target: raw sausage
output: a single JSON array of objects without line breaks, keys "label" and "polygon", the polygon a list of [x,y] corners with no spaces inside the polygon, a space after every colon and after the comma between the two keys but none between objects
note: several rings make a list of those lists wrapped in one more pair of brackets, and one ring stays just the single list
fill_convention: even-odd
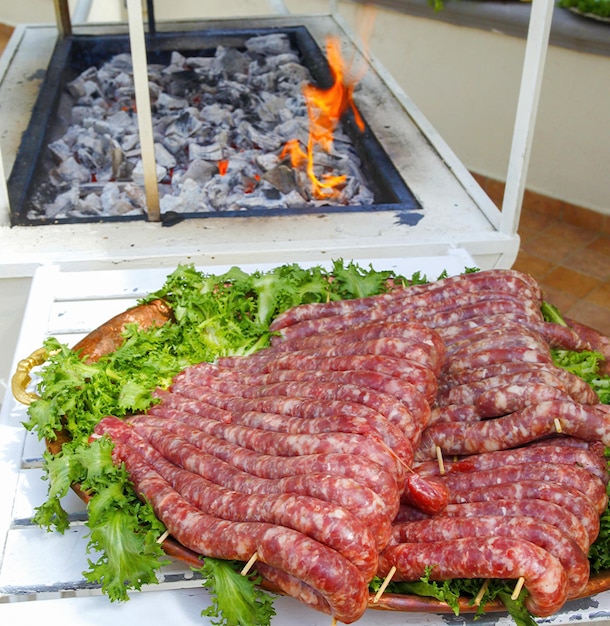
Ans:
[{"label": "raw sausage", "polygon": [[260,561],[294,576],[320,592],[328,602],[331,613],[337,620],[350,624],[361,617],[368,603],[368,586],[359,570],[336,552],[297,531],[261,522],[232,522],[202,513],[189,503],[134,452],[120,444],[115,446],[115,458],[124,462],[138,493],[152,505],[156,515],[166,526],[171,535],[185,546],[202,555],[229,560],[247,561],[255,552]]},{"label": "raw sausage", "polygon": [[505,537],[469,538],[464,538],[428,543],[404,543],[386,548],[380,555],[379,576],[385,576],[393,565],[397,567],[394,580],[416,581],[425,575],[431,564],[430,577],[433,581],[459,578],[525,578],[525,586],[529,593],[525,601],[527,607],[533,615],[548,616],[559,610],[567,600],[568,594],[567,574],[558,559],[543,549],[527,541]]},{"label": "raw sausage", "polygon": [[583,405],[570,401],[552,400],[527,407],[524,409],[499,418],[476,422],[437,423],[430,426],[423,432],[420,446],[416,454],[416,459],[421,461],[435,458],[437,444],[445,455],[464,455],[516,447],[525,443],[547,436],[556,434],[558,424],[562,433],[590,441],[600,440],[605,446],[610,446],[610,414],[594,405]]},{"label": "raw sausage", "polygon": [[554,526],[533,518],[498,516],[482,516],[478,517],[436,517],[432,519],[395,524],[392,531],[392,542],[396,544],[405,543],[425,543],[449,540],[465,537],[483,537],[500,536],[517,538],[531,542],[541,547],[559,560],[568,574],[568,598],[573,598],[582,593],[589,579],[590,567],[587,556],[574,541]]}]

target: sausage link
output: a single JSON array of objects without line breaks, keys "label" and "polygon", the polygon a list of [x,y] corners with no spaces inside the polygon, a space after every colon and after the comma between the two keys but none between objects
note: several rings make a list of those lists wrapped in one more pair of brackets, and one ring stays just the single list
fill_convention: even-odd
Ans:
[{"label": "sausage link", "polygon": [[[408,311],[403,311],[389,315],[386,319],[390,322],[403,321],[411,319],[420,322],[433,329],[443,336],[442,328],[464,322],[469,319],[474,318],[480,319],[495,314],[502,314],[506,315],[515,314],[522,315],[535,320],[541,321],[542,317],[540,312],[536,307],[520,301],[509,298],[481,299],[475,303],[458,307],[445,311],[436,312],[432,310],[421,309],[414,312]],[[298,329],[295,325],[294,330],[290,329],[291,333],[296,333]]]},{"label": "sausage link", "polygon": [[524,375],[529,372],[538,374],[545,372],[553,375],[562,383],[566,391],[574,401],[584,404],[594,404],[599,403],[599,399],[591,386],[578,376],[551,363],[535,363],[515,360],[498,363],[491,363],[477,368],[455,371],[450,374],[444,372],[439,381],[440,394],[446,394],[447,390],[464,384],[470,384],[502,376],[510,376],[520,374]]},{"label": "sausage link", "polygon": [[547,401],[556,400],[570,400],[569,396],[563,391],[555,387],[544,384],[531,382],[524,384],[513,384],[485,391],[476,399],[475,406],[481,418],[490,418],[497,417],[525,409],[526,407]]},{"label": "sausage link", "polygon": [[172,318],[172,310],[168,303],[160,299],[144,304],[133,307],[115,316],[94,330],[72,347],[73,351],[78,352],[87,364],[98,360],[103,356],[115,351],[124,341],[123,333],[128,325],[135,324],[142,329],[147,329],[153,326],[161,326]]},{"label": "sausage link", "polygon": [[449,404],[451,405],[437,407],[432,410],[431,413],[430,425],[445,422],[468,422],[481,420],[481,417],[475,405],[471,404],[462,405],[460,404]]},{"label": "sausage link", "polygon": [[206,479],[234,491],[246,494],[266,494],[293,493],[335,503],[367,522],[378,546],[384,546],[389,538],[390,518],[386,504],[373,490],[351,478],[323,473],[310,473],[276,479],[269,479],[251,475],[212,455],[204,452],[184,438],[165,428],[161,420],[150,418],[136,424],[135,430],[166,458],[175,464]]},{"label": "sausage link", "polygon": [[546,342],[538,335],[521,327],[515,331],[507,332],[505,328],[501,328],[493,330],[482,329],[480,333],[472,335],[469,339],[460,344],[455,344],[448,348],[447,362],[480,352],[500,349],[524,347],[539,351],[550,356],[550,348]]},{"label": "sausage link", "polygon": [[513,516],[483,516],[479,517],[437,517],[425,520],[395,524],[392,530],[392,542],[396,544],[405,543],[427,543],[469,537],[485,537],[498,536],[511,537],[529,541],[542,548],[557,558],[565,569],[568,576],[568,598],[578,597],[583,591],[589,579],[590,565],[587,556],[573,540],[554,526],[533,518]]},{"label": "sausage link", "polygon": [[505,537],[472,538],[472,537],[429,543],[405,543],[388,547],[381,553],[379,574],[384,577],[392,566],[397,567],[394,580],[418,580],[425,575],[431,563],[430,578],[434,580],[444,580],[458,578],[524,578],[525,586],[529,593],[525,601],[528,610],[534,615],[545,616],[553,614],[563,606],[568,596],[568,585],[567,574],[558,559],[543,549],[527,541]]},{"label": "sausage link", "polygon": [[[170,419],[176,419],[196,427],[208,434],[267,455],[282,456],[298,456],[314,454],[344,453],[363,457],[392,473],[400,485],[404,484],[404,466],[378,438],[371,434],[365,436],[355,433],[334,433],[294,435],[260,430],[238,425],[222,423],[197,415],[176,411],[172,409],[165,409],[163,416]],[[156,415],[161,415],[157,410]]]},{"label": "sausage link", "polygon": [[297,338],[289,340],[274,335],[271,340],[273,349],[283,352],[317,348],[344,343],[360,342],[383,338],[399,338],[425,344],[434,349],[440,361],[444,360],[445,350],[445,345],[438,333],[420,323],[412,322],[402,322],[388,323],[381,321],[380,322],[361,324],[336,333],[317,334],[302,338]]},{"label": "sausage link", "polygon": [[[566,464],[583,468],[595,476],[605,484],[609,482],[609,477],[606,460],[602,449],[591,449],[587,446],[581,445],[583,441],[570,438],[564,438],[539,441],[516,449],[504,450],[467,456],[455,461],[444,461],[444,470],[446,474],[484,470],[490,470],[508,465],[523,464],[534,462],[542,462],[554,464]],[[423,476],[438,476],[440,472],[438,461],[427,461],[413,467],[414,471]]]},{"label": "sausage link", "polygon": [[[518,482],[495,485],[489,485],[468,490],[450,490],[450,501],[444,511],[447,516],[451,504],[457,504],[485,502],[496,500],[530,501],[535,500],[540,506],[542,503],[554,505],[556,520],[562,520],[564,532],[569,533],[585,552],[596,539],[599,533],[599,515],[590,500],[574,487],[559,486],[537,480],[523,480]],[[529,515],[534,515],[530,510]]]},{"label": "sausage link", "polygon": [[[220,378],[197,369],[189,375],[185,373],[184,377],[176,377],[172,390],[188,380],[192,380],[194,385],[208,387],[215,391],[251,399],[257,399],[273,396],[289,397],[293,399],[304,399],[293,403],[294,407],[288,411],[294,415],[300,406],[304,411],[308,407],[318,407],[318,411],[330,411],[333,416],[340,416],[344,413],[360,417],[364,420],[370,420],[371,426],[383,435],[383,430],[388,424],[379,424],[373,412],[381,414],[401,431],[411,442],[416,443],[419,439],[423,426],[409,411],[407,407],[393,395],[380,391],[347,382],[341,386],[331,381],[288,381],[255,385],[250,385]],[[309,418],[309,414],[299,412],[298,414]],[[366,409],[361,409],[353,404],[362,405]],[[254,402],[252,410],[259,410]],[[340,405],[341,401],[345,406],[342,412]],[[314,401],[309,404],[306,399]]]},{"label": "sausage link", "polygon": [[247,356],[234,356],[222,357],[217,361],[221,367],[243,367],[245,362],[249,370],[258,369],[262,363],[272,362],[279,357],[313,356],[320,357],[345,357],[369,355],[377,355],[397,358],[416,363],[430,370],[436,375],[440,372],[442,361],[436,350],[427,344],[409,341],[394,337],[387,337],[365,341],[333,344],[286,353],[271,349],[265,349]]},{"label": "sausage link", "polygon": [[528,277],[513,270],[488,270],[480,272],[450,277],[431,283],[396,289],[386,294],[343,301],[335,301],[301,305],[292,308],[276,317],[271,326],[271,331],[277,331],[301,321],[329,316],[343,316],[347,314],[372,308],[379,309],[396,300],[412,301],[422,294],[425,298],[425,305],[449,299],[463,293],[487,291],[501,291],[537,301],[541,300],[540,286]]},{"label": "sausage link", "polygon": [[241,382],[246,385],[268,385],[280,382],[291,382],[306,381],[310,382],[321,381],[332,382],[340,386],[346,384],[355,385],[388,394],[402,402],[414,418],[424,427],[428,424],[430,415],[430,406],[420,391],[407,381],[372,370],[298,370],[292,369],[276,370],[266,373],[255,373],[245,374],[233,368],[222,368],[210,363],[201,363],[185,369],[179,376],[185,376],[197,384],[200,372],[205,376],[212,375],[220,379]]},{"label": "sausage link", "polygon": [[529,346],[517,346],[484,350],[471,354],[465,354],[459,358],[453,358],[447,361],[445,371],[449,374],[467,369],[475,369],[483,367],[490,364],[494,364],[516,360],[529,363],[540,364],[547,364],[552,365],[552,358],[549,351],[544,352],[535,347]]},{"label": "sausage link", "polygon": [[407,478],[406,485],[400,501],[410,504],[428,514],[435,515],[440,513],[444,510],[448,503],[450,498],[449,489],[438,480],[425,478],[416,473],[412,473]]},{"label": "sausage link", "polygon": [[361,617],[368,603],[368,586],[359,570],[337,552],[294,530],[260,522],[233,522],[202,513],[187,501],[164,480],[136,453],[119,444],[115,446],[115,458],[125,464],[138,493],[151,504],[157,516],[165,525],[172,536],[185,546],[202,555],[229,560],[247,561],[255,552],[260,561],[294,576],[315,589],[324,596],[329,605],[331,614],[338,620],[347,623],[352,623]]},{"label": "sausage link", "polygon": [[543,384],[557,389],[566,392],[565,386],[562,380],[549,370],[533,368],[513,373],[495,375],[476,381],[468,382],[454,386],[447,386],[439,389],[436,400],[437,406],[444,406],[453,404],[474,405],[482,394],[493,390],[499,387],[505,387],[509,385],[520,385],[534,383]]},{"label": "sausage link", "polygon": [[[232,423],[259,429],[280,432],[297,434],[331,432],[347,432],[363,434],[369,433],[372,429],[368,421],[361,417],[349,414],[345,411],[332,415],[324,415],[307,419],[290,415],[267,412],[246,411],[238,413],[206,402],[196,396],[190,397],[176,393],[158,390],[154,395],[162,400],[162,404],[151,407],[148,414],[155,415],[167,408],[212,418],[225,423]],[[225,415],[229,417],[224,419],[216,419]],[[220,400],[223,394],[219,394]]]},{"label": "sausage link", "polygon": [[500,418],[475,422],[466,422],[438,423],[430,426],[423,432],[421,442],[416,455],[416,460],[421,461],[435,458],[437,444],[446,455],[464,455],[516,447],[537,439],[555,434],[558,422],[562,433],[590,441],[599,440],[606,446],[610,446],[610,416],[596,405],[583,405],[569,401],[552,400],[534,405]]},{"label": "sausage link", "polygon": [[[585,555],[591,545],[589,532],[577,514],[563,506],[561,497],[556,499],[549,489],[540,488],[540,483],[522,483],[516,486],[501,485],[490,490],[481,489],[476,491],[470,500],[467,494],[456,498],[443,509],[442,517],[459,518],[477,518],[487,516],[501,516],[514,517],[518,519],[531,518],[554,527],[575,542]],[[431,516],[413,506],[402,503],[394,520],[394,525],[431,519]],[[538,498],[539,493],[542,497]]]},{"label": "sausage link", "polygon": [[[158,452],[149,442],[121,420],[113,420],[106,418],[99,423],[96,433],[109,435],[114,442],[119,441],[136,451],[148,463],[182,496],[201,511],[207,514],[237,522],[265,522],[297,530],[336,550],[359,568],[367,581],[374,575],[377,565],[377,550],[371,534],[364,524],[346,510],[331,503],[306,496],[285,493],[275,494],[242,494],[226,488],[175,465]],[[174,440],[173,446],[181,446],[180,440]]]},{"label": "sausage link", "polygon": [[[307,420],[325,418],[344,417],[352,421],[355,416],[363,420],[358,432],[345,429],[344,434],[352,433],[382,440],[403,465],[410,466],[414,456],[413,446],[405,433],[375,410],[364,405],[352,402],[311,400],[307,398],[284,396],[262,396],[242,397],[225,394],[194,385],[173,383],[172,392],[197,400],[201,403],[203,409],[208,405],[220,407],[242,417],[232,421],[251,427],[243,421],[246,413],[255,412],[277,413],[281,415],[290,415]],[[336,429],[327,432],[329,436],[340,431]],[[321,434],[312,430],[311,434],[315,436]]]},{"label": "sausage link", "polygon": [[[306,474],[315,473],[349,478],[370,489],[378,494],[387,508],[387,514],[391,519],[399,507],[399,489],[395,476],[376,464],[364,458],[345,453],[315,454],[287,457],[262,454],[208,434],[199,429],[197,420],[189,420],[184,414],[179,420],[162,418],[154,425],[167,429],[191,443],[202,451],[230,464],[248,474],[267,479],[274,480],[293,478],[299,478]],[[146,422],[151,425],[151,418],[147,415]],[[131,421],[137,423],[140,418],[136,418]]]},{"label": "sausage link", "polygon": [[309,354],[298,353],[281,355],[274,360],[260,364],[254,363],[249,367],[246,361],[240,361],[238,370],[245,374],[256,373],[266,373],[283,369],[302,369],[327,371],[368,370],[398,378],[414,385],[429,403],[433,402],[437,391],[437,376],[428,368],[410,360],[382,355],[367,355],[336,357],[326,357]]},{"label": "sausage link", "polygon": [[604,482],[583,468],[576,465],[558,464],[547,463],[538,461],[532,461],[528,463],[520,463],[493,467],[491,470],[485,469],[466,472],[452,472],[436,477],[453,493],[461,493],[478,488],[507,483],[513,483],[527,480],[551,482],[559,487],[568,487],[576,490],[583,494],[597,510],[598,515],[605,511],[608,501]]}]

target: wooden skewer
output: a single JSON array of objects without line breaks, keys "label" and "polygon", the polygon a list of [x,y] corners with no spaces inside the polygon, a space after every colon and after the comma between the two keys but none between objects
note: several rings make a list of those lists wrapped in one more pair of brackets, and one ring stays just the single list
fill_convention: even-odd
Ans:
[{"label": "wooden skewer", "polygon": [[480,604],[484,595],[488,588],[489,584],[489,579],[486,579],[480,589],[473,601],[475,606],[480,606]]},{"label": "wooden skewer", "polygon": [[157,543],[160,544],[162,544],[169,535],[170,534],[168,530],[167,530],[157,539]]},{"label": "wooden skewer", "polygon": [[443,475],[445,474],[445,470],[443,458],[442,453],[442,449],[437,445],[435,446],[437,461],[438,461],[439,469],[440,474]]},{"label": "wooden skewer", "polygon": [[408,471],[413,472],[413,469],[402,460],[386,443],[381,440],[378,440],[378,443],[380,443],[398,462],[408,470]]},{"label": "wooden skewer", "polygon": [[520,577],[518,580],[511,596],[511,600],[515,600],[518,598],[522,588],[524,584],[524,578]]},{"label": "wooden skewer", "polygon": [[392,566],[379,589],[374,597],[373,602],[374,604],[377,603],[385,591],[387,587],[391,581],[396,571],[396,566]]},{"label": "wooden skewer", "polygon": [[255,551],[248,561],[244,566],[240,573],[241,575],[245,576],[250,570],[258,558],[258,553],[256,552]]},{"label": "wooden skewer", "polygon": [[562,433],[562,428],[560,420],[558,418],[554,418],[554,422],[555,428],[557,433]]},{"label": "wooden skewer", "polygon": [[335,617],[332,617],[331,622],[331,626],[337,626],[337,621]]}]

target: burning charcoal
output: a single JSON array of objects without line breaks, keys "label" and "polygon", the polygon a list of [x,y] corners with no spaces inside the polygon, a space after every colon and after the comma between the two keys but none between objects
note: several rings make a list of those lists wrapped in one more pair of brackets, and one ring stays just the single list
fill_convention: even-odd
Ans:
[{"label": "burning charcoal", "polygon": [[244,135],[256,146],[261,148],[266,151],[273,151],[281,149],[284,142],[281,136],[258,129],[251,124],[245,121],[240,124],[238,129],[239,133]]},{"label": "burning charcoal", "polygon": [[[166,212],[172,210],[185,213],[196,213],[206,209],[206,201],[203,189],[198,183],[191,179],[186,179],[182,185],[179,196],[164,196],[161,202],[161,211]],[[178,200],[173,209],[163,203],[163,199],[169,199]]]},{"label": "burning charcoal", "polygon": [[108,119],[108,123],[112,125],[115,129],[115,133],[118,135],[123,133],[126,129],[130,129],[132,127],[137,127],[137,125],[132,117],[128,112],[123,110],[119,110],[111,115]]},{"label": "burning charcoal", "polygon": [[297,120],[291,118],[281,123],[275,127],[275,131],[281,139],[283,144],[293,139],[297,139],[302,145],[307,145],[308,131],[307,124],[301,121]]},{"label": "burning charcoal", "polygon": [[256,89],[261,92],[265,92],[276,91],[276,74],[267,72],[266,73],[256,76],[251,77],[250,82],[250,86],[254,89]]},{"label": "burning charcoal", "polygon": [[195,134],[202,126],[202,122],[199,118],[197,109],[190,108],[186,108],[167,127],[166,132],[169,135],[174,134],[186,138]]},{"label": "burning charcoal", "polygon": [[206,123],[218,125],[231,123],[231,112],[218,104],[213,104],[204,107],[201,111],[201,117]]},{"label": "burning charcoal", "polygon": [[115,148],[113,155],[113,175],[112,177],[118,181],[130,181],[132,178],[133,170],[135,167],[135,163],[129,161],[121,149]]},{"label": "burning charcoal", "polygon": [[111,63],[112,67],[118,71],[123,71],[127,72],[131,74],[132,70],[132,64],[131,55],[127,53],[123,53],[116,55],[112,58]]},{"label": "burning charcoal", "polygon": [[311,78],[308,69],[296,62],[291,63],[286,63],[279,65],[277,69],[278,77],[278,88],[282,88],[282,84],[287,85],[299,85],[306,82]]},{"label": "burning charcoal", "polygon": [[163,87],[167,92],[167,93],[180,98],[186,98],[193,92],[199,89],[202,76],[196,71],[192,69],[185,70],[178,70],[167,76],[163,83]]},{"label": "burning charcoal", "polygon": [[92,117],[88,117],[83,120],[81,125],[85,128],[91,128],[93,132],[98,135],[104,135],[111,136],[114,130],[112,125],[106,121]]},{"label": "burning charcoal", "polygon": [[267,35],[259,36],[248,39],[245,43],[245,46],[248,51],[262,55],[276,55],[288,52],[291,50],[291,45],[287,35],[283,33],[274,33]]},{"label": "burning charcoal", "polygon": [[133,150],[138,146],[139,142],[139,134],[127,134],[122,137],[121,147],[124,152],[129,152]]},{"label": "burning charcoal", "polygon": [[50,178],[53,183],[60,186],[63,182],[74,183],[81,183],[89,181],[91,175],[89,169],[78,163],[74,157],[70,156],[59,164],[57,167],[52,169],[50,173]]},{"label": "burning charcoal", "polygon": [[237,74],[247,74],[248,67],[250,62],[249,57],[234,48],[226,48],[219,46],[216,54],[216,58],[220,63],[223,70],[227,75],[234,76]]},{"label": "burning charcoal", "polygon": [[83,106],[73,106],[71,112],[71,123],[75,125],[83,125],[86,119],[92,118],[92,108]]},{"label": "burning charcoal", "polygon": [[155,143],[154,146],[155,156],[157,164],[167,169],[170,169],[175,167],[177,163],[175,158],[163,145],[159,143]]},{"label": "burning charcoal", "polygon": [[99,88],[97,81],[98,72],[96,68],[92,67],[84,71],[75,79],[67,84],[66,88],[75,100],[93,95],[94,93],[98,92]]},{"label": "burning charcoal", "polygon": [[123,192],[135,209],[140,209],[142,212],[146,206],[146,196],[144,191],[142,187],[131,183],[126,183],[123,188]]},{"label": "burning charcoal", "polygon": [[170,59],[170,66],[179,68],[183,68],[186,63],[186,59],[180,52],[176,51],[172,51]]},{"label": "burning charcoal", "polygon": [[212,71],[215,66],[215,59],[212,57],[206,57],[199,56],[195,57],[187,57],[183,65],[187,68],[203,70],[208,72]]},{"label": "burning charcoal", "polygon": [[194,159],[191,163],[183,176],[183,179],[192,179],[198,183],[203,184],[211,179],[217,170],[217,165],[214,163],[200,159]]},{"label": "burning charcoal", "polygon": [[80,214],[88,216],[95,215],[103,215],[102,201],[101,197],[96,193],[88,194],[78,202],[78,208]]},{"label": "burning charcoal", "polygon": [[188,102],[181,98],[177,98],[167,94],[160,92],[157,98],[156,103],[158,107],[166,109],[184,109],[188,106]]},{"label": "burning charcoal", "polygon": [[[299,156],[290,167],[288,157],[279,159],[286,144],[295,140],[303,152],[307,148],[310,129],[304,87],[311,82],[309,70],[301,64],[285,32],[249,38],[243,48],[220,46],[209,56],[186,56],[178,51],[172,51],[169,65],[149,65],[149,84],[153,103],[153,127],[160,197],[163,201],[162,211],[174,214],[211,211],[243,210],[256,207],[298,207],[312,204],[311,197],[321,196],[314,204],[336,203],[336,197],[327,198],[324,187],[316,193],[306,173],[305,159]],[[58,165],[49,174],[49,179],[65,194],[59,203],[52,203],[48,210],[56,215],[91,215],[113,211],[117,214],[145,211],[146,202],[143,189],[143,172],[130,55],[115,55],[100,68],[90,68],[70,83],[66,119],[72,118],[66,134],[48,147]],[[372,194],[366,186],[355,151],[346,135],[338,127],[330,151],[318,150],[314,153],[316,175],[322,177],[327,173],[348,179],[341,184],[345,204],[355,200],[347,195],[367,201]],[[82,200],[74,199],[65,187],[79,181]],[[122,181],[118,185],[96,189],[91,181],[105,182]],[[92,194],[104,197],[101,209]],[[41,211],[46,213],[45,200],[40,203]]]},{"label": "burning charcoal", "polygon": [[46,207],[46,212],[47,216],[53,218],[66,215],[72,209],[76,206],[79,200],[79,191],[78,186],[73,186],[66,191],[57,195],[54,201]]},{"label": "burning charcoal", "polygon": [[223,148],[217,143],[206,145],[201,145],[194,143],[189,143],[189,159],[194,160],[198,159],[217,162],[223,159]]},{"label": "burning charcoal", "polygon": [[176,155],[185,149],[186,143],[184,138],[174,134],[170,135],[167,135],[160,137],[160,141],[165,148],[172,154]]},{"label": "burning charcoal", "polygon": [[119,185],[111,182],[104,186],[101,196],[102,212],[107,215],[116,215],[139,214],[143,211],[136,209],[122,193]]},{"label": "burning charcoal", "polygon": [[279,162],[279,157],[275,154],[271,153],[263,154],[255,154],[255,160],[256,164],[264,171],[269,170],[277,166]]},{"label": "burning charcoal", "polygon": [[292,191],[297,190],[297,182],[295,178],[295,172],[293,169],[281,164],[274,168],[264,173],[262,178],[275,188],[285,194],[288,194]]},{"label": "burning charcoal", "polygon": [[56,161],[56,162],[60,163],[68,158],[72,155],[72,150],[66,143],[63,139],[58,139],[48,145],[50,151]]},{"label": "burning charcoal", "polygon": [[[143,185],[144,183],[144,172],[142,160],[141,159],[137,161],[132,173],[132,178],[135,183]],[[157,164],[156,171],[156,177],[159,182],[165,178],[167,174],[167,169]]]},{"label": "burning charcoal", "polygon": [[[292,66],[297,65],[299,68],[299,75],[304,75],[306,80],[310,80],[309,70],[301,64],[297,55],[293,51],[276,55],[275,56],[269,55],[266,60],[266,67],[271,70],[276,70],[286,65]],[[306,74],[303,74],[302,70],[305,70]]]},{"label": "burning charcoal", "polygon": [[305,200],[303,196],[295,189],[284,196],[284,201],[285,205],[289,208],[299,208],[305,206]]}]

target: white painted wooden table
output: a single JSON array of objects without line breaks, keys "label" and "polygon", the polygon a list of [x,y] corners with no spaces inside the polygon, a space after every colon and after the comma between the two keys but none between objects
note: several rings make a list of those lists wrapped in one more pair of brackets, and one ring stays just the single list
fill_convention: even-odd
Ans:
[{"label": "white painted wooden table", "polygon": [[[199,613],[209,605],[209,597],[189,568],[176,561],[163,570],[163,580],[152,588],[134,594],[127,603],[113,603],[83,579],[82,572],[87,569],[85,510],[81,501],[72,493],[66,498],[65,507],[74,517],[66,534],[48,533],[30,523],[35,507],[46,499],[47,484],[43,481],[40,461],[43,445],[21,425],[27,416],[25,407],[10,397],[5,400],[0,416],[0,624],[5,625],[32,623],[56,623],[65,626],[115,626],[135,622],[156,626],[175,624],[182,626],[211,624]],[[46,337],[53,336],[70,345],[101,323],[135,303],[137,299],[161,287],[170,269],[67,272],[52,264],[39,268],[35,273],[13,365],[40,347]],[[475,621],[473,617],[369,610],[358,623],[364,626],[467,624],[508,626],[514,622],[506,615],[494,615]],[[446,256],[360,262],[386,268],[392,267],[407,275],[419,270],[435,279],[444,268],[453,275],[474,264],[463,251]],[[576,623],[610,624],[610,591],[570,605],[553,617],[539,620],[540,624],[565,625]],[[281,597],[274,602],[277,612],[273,626],[293,625],[329,626],[331,618],[307,608],[291,598]],[[217,274],[227,268],[216,266],[208,269]]]}]

